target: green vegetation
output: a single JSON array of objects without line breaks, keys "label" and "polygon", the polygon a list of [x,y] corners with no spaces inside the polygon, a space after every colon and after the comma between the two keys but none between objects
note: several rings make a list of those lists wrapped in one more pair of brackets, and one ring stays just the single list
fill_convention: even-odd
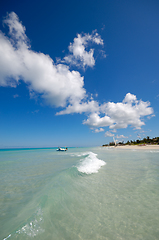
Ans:
[{"label": "green vegetation", "polygon": [[[147,138],[143,138],[142,140],[137,139],[136,141],[134,140],[135,141],[130,140],[129,142],[129,139],[126,143],[122,142],[117,143],[118,146],[123,145],[143,145],[148,144],[159,145],[159,137],[152,138],[152,140],[148,135]],[[101,145],[104,146],[115,146],[115,143],[113,142],[111,142],[108,144]]]}]

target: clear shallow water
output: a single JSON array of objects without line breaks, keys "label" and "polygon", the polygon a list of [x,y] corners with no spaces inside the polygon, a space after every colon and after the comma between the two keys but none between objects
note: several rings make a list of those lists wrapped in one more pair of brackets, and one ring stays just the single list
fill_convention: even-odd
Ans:
[{"label": "clear shallow water", "polygon": [[7,239],[11,240],[18,239],[58,240],[66,239],[70,240],[81,239],[106,239],[110,240],[123,239],[139,239],[148,240],[159,239],[159,151],[141,150],[136,151],[130,150],[111,149],[98,147],[100,148],[71,148],[66,152],[58,152],[54,149],[12,150],[8,151],[0,151],[0,239]]}]

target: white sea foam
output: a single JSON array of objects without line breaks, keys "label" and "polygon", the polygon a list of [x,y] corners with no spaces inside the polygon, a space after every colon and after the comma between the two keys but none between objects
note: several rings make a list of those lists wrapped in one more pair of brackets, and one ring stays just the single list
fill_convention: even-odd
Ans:
[{"label": "white sea foam", "polygon": [[29,236],[30,237],[34,237],[41,233],[43,233],[45,231],[41,226],[43,221],[43,217],[42,214],[43,216],[41,209],[39,208],[33,221],[31,221],[22,227],[20,230],[16,231],[16,233],[21,234],[25,234]]},{"label": "white sea foam", "polygon": [[88,174],[97,173],[100,168],[106,164],[104,161],[97,158],[97,154],[93,153],[94,152],[90,152],[88,153],[84,153],[80,155],[82,156],[86,156],[85,158],[80,161],[80,163],[77,168],[79,172],[80,172]]},{"label": "white sea foam", "polygon": [[70,155],[73,156],[77,156],[78,157],[85,156],[89,155],[90,152],[84,152],[82,153],[75,153]]},{"label": "white sea foam", "polygon": [[2,240],[6,240],[11,237],[11,234],[10,234],[5,238]]}]

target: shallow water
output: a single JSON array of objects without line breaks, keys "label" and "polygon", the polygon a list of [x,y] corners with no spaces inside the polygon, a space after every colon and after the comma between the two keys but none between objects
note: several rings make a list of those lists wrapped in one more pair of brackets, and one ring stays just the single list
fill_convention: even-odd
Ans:
[{"label": "shallow water", "polygon": [[140,239],[147,240],[159,239],[159,151],[142,150],[134,151],[100,147],[98,148],[71,148],[66,152],[58,152],[54,149],[37,149],[0,151],[0,239],[7,239],[11,240],[18,239],[48,239],[59,240],[66,239],[70,240],[81,239],[106,239],[110,240],[121,239]]}]

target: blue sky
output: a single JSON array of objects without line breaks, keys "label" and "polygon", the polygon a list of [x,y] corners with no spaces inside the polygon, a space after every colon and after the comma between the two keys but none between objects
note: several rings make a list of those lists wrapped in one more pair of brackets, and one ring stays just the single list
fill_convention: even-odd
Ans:
[{"label": "blue sky", "polygon": [[159,36],[159,1],[123,1],[106,1],[40,1],[8,1],[1,1],[0,8],[0,130],[0,148],[11,147],[89,146],[98,146],[112,141],[113,137],[120,141],[134,140],[138,138],[159,136],[158,124],[159,120]]}]

